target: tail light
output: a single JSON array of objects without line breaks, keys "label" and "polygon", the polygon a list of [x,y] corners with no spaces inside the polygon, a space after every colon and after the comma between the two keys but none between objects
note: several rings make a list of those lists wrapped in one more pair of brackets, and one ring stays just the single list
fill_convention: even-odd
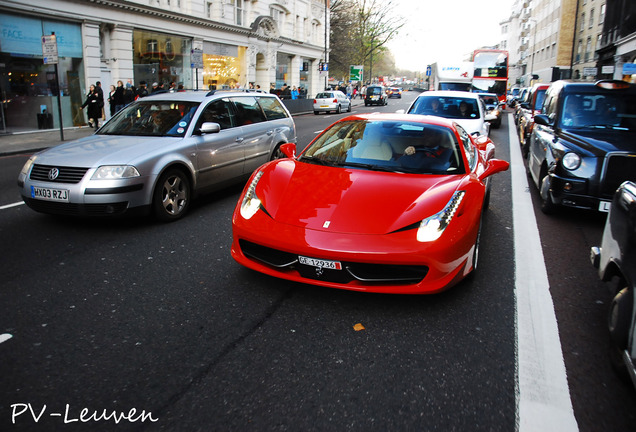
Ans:
[{"label": "tail light", "polygon": [[317,104],[317,100],[315,98],[313,101],[314,104]]},{"label": "tail light", "polygon": [[333,103],[337,103],[338,101],[338,100],[336,97],[333,101]]}]

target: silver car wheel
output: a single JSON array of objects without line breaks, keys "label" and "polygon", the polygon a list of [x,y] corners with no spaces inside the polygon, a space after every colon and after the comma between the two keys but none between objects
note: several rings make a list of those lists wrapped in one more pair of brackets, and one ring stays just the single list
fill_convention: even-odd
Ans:
[{"label": "silver car wheel", "polygon": [[184,173],[178,170],[170,170],[163,175],[157,185],[154,203],[156,217],[161,220],[168,221],[179,219],[185,213],[190,201],[190,184]]}]

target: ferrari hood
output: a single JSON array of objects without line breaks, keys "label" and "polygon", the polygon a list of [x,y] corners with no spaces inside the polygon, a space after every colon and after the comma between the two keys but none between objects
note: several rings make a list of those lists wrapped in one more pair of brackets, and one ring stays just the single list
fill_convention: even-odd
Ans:
[{"label": "ferrari hood", "polygon": [[442,210],[456,190],[463,175],[420,175],[382,172],[315,165],[286,159],[266,166],[255,192],[268,214],[277,222],[317,230],[355,234],[386,234],[416,223]]}]

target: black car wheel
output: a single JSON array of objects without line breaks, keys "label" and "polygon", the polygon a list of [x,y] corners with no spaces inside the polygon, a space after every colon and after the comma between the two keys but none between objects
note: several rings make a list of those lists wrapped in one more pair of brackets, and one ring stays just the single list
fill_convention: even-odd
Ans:
[{"label": "black car wheel", "polygon": [[353,104],[349,103],[348,107],[347,112],[351,112],[352,108],[351,105]]},{"label": "black car wheel", "polygon": [[316,115],[319,115],[319,111],[314,111],[315,116]]},{"label": "black car wheel", "polygon": [[161,175],[155,189],[153,199],[153,208],[155,216],[158,220],[166,222],[177,220],[185,214],[189,206],[191,195],[191,189],[189,180],[182,170],[176,169],[168,169],[165,173]]},{"label": "black car wheel", "polygon": [[556,210],[556,204],[552,200],[550,193],[550,183],[551,181],[550,176],[542,171],[542,175],[539,189],[541,201],[541,209],[544,214],[553,214]]},{"label": "black car wheel", "polygon": [[336,114],[340,114],[341,112],[341,107],[342,106],[338,105],[336,110]]},{"label": "black car wheel", "polygon": [[633,306],[633,292],[626,287],[623,287],[616,295],[612,301],[610,308],[608,319],[608,325],[610,334],[613,342],[620,349],[625,349],[627,346]]}]

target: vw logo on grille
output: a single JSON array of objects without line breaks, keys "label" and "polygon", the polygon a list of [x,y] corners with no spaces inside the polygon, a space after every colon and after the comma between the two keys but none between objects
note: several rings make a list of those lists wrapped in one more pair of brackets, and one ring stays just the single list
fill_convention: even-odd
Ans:
[{"label": "vw logo on grille", "polygon": [[59,174],[59,169],[57,168],[53,168],[49,170],[48,175],[49,180],[54,180],[58,178]]}]

